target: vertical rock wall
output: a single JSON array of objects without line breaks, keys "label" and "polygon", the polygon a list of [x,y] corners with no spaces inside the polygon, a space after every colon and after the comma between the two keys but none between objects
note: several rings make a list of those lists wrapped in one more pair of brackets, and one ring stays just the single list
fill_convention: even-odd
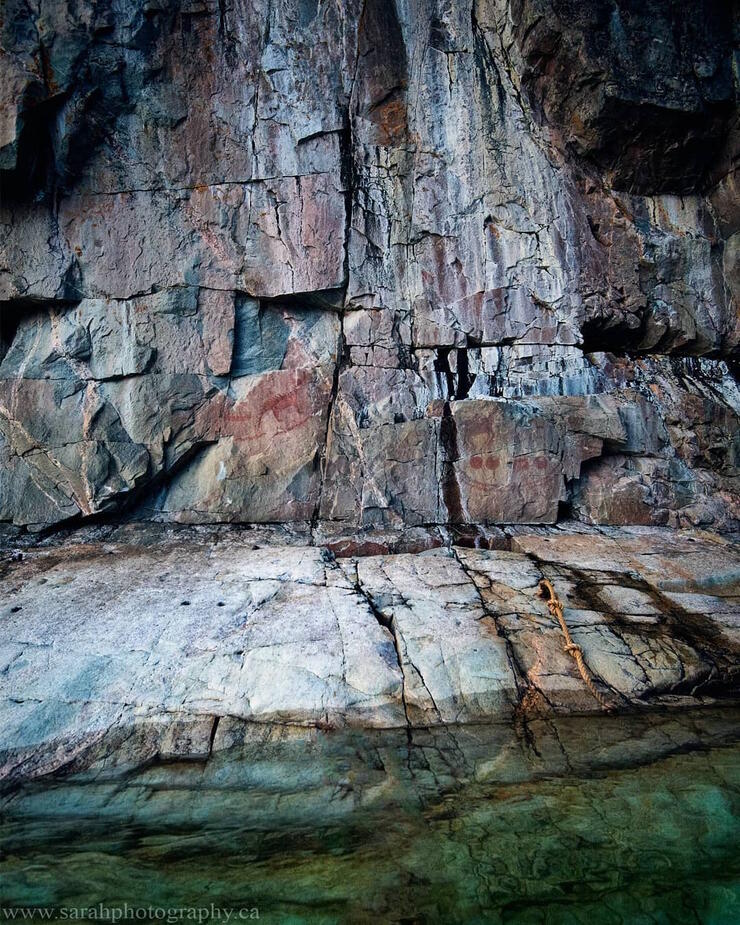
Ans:
[{"label": "vertical rock wall", "polygon": [[738,342],[737,52],[731,3],[703,0],[682,11],[669,0],[644,5],[633,0],[237,0],[7,1],[0,28],[0,519],[35,530],[100,513],[193,522],[324,522],[346,530],[437,524],[553,523],[565,516],[601,524],[675,523],[734,528],[739,516]]}]

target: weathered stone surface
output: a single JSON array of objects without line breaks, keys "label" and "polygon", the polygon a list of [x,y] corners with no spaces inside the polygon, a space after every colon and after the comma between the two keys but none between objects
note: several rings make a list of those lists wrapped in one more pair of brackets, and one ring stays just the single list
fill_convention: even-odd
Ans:
[{"label": "weathered stone surface", "polygon": [[231,389],[232,396],[224,402],[224,418],[219,427],[220,439],[206,448],[192,464],[177,475],[154,503],[152,514],[170,516],[177,520],[196,522],[203,520],[269,522],[310,520],[316,511],[320,489],[318,447],[324,437],[331,381],[319,371],[297,368],[236,380]]},{"label": "weathered stone surface", "polygon": [[[451,427],[456,452],[452,464],[451,485],[448,490],[451,519],[464,522],[523,523],[554,522],[557,518],[557,506],[563,495],[562,455],[560,435],[552,422],[535,407],[523,403],[494,401],[486,402],[464,401],[452,404]],[[455,511],[454,506],[459,500],[459,510]]]},{"label": "weathered stone surface", "polygon": [[539,580],[549,577],[565,606],[565,619],[599,690],[616,710],[701,704],[736,695],[740,638],[740,556],[734,544],[710,534],[643,528],[508,528],[507,549],[445,547],[427,552],[338,559],[319,547],[306,545],[311,536],[282,529],[140,527],[90,529],[80,534],[4,549],[0,582],[0,711],[2,775],[6,782],[120,758],[137,765],[156,756],[208,757],[215,742],[249,728],[358,726],[418,730],[484,723],[537,722],[555,715],[601,711],[564,646],[562,635],[538,592]]},{"label": "weathered stone surface", "polygon": [[648,8],[632,2],[576,4],[565,0],[520,0],[512,5],[518,46],[524,63],[522,82],[540,111],[558,127],[566,143],[606,166],[614,186],[677,192],[692,188],[711,162],[712,152],[706,148],[722,140],[734,101],[731,61],[732,12],[726,4],[709,0],[696,3],[688,16],[669,2],[658,1]]},{"label": "weathered stone surface", "polygon": [[440,522],[440,457],[439,444],[440,423],[437,418],[425,416],[430,402],[430,394],[422,379],[411,370],[357,367],[345,371],[340,375],[327,438],[326,461],[320,516],[328,520],[346,521],[358,525],[374,524],[395,525],[399,523],[415,524]]},{"label": "weathered stone surface", "polygon": [[457,560],[445,551],[413,556],[371,557],[358,560],[348,571],[394,634],[399,661],[404,677],[404,705],[408,723],[426,726],[430,721],[451,724],[478,720],[486,716],[505,716],[517,702],[516,679],[508,659],[505,641],[486,617],[477,592]]},{"label": "weathered stone surface", "polygon": [[[5,727],[7,744],[15,740],[31,753],[48,740],[73,740],[65,745],[67,755],[74,752],[74,744],[103,733],[113,725],[171,711],[194,715],[231,714],[262,722],[402,724],[399,690],[401,682],[389,633],[378,625],[365,601],[317,549],[268,548],[250,551],[206,546],[193,552],[182,546],[159,546],[151,550],[113,545],[106,548],[77,547],[74,573],[53,552],[15,593],[7,616],[18,621],[15,632],[5,623],[4,663],[13,676]],[[56,619],[52,630],[38,592],[44,587],[53,592]],[[24,653],[38,652],[46,667],[41,674]],[[147,618],[131,636],[133,620]],[[46,691],[56,691],[48,703]]]},{"label": "weathered stone surface", "polygon": [[738,309],[737,108],[733,9],[713,0],[679,11],[675,4],[560,0],[429,0],[291,4],[258,0],[62,4],[8,0],[0,34],[0,521],[36,531],[90,515],[195,522],[325,522],[326,536],[376,532],[461,528],[480,533],[508,523],[553,523],[567,515],[592,524],[663,524],[737,529],[740,404],[735,376],[740,330]]}]

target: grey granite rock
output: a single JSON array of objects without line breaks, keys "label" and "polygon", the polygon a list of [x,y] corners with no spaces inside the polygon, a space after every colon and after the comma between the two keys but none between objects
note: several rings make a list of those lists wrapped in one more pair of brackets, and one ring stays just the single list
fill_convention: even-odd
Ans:
[{"label": "grey granite rock", "polygon": [[233,741],[256,730],[351,727],[408,730],[446,730],[473,724],[537,724],[559,715],[603,713],[564,646],[562,634],[538,592],[541,578],[551,579],[565,607],[565,619],[600,693],[614,710],[627,712],[705,705],[736,696],[740,637],[740,554],[733,543],[702,532],[650,528],[510,527],[505,550],[447,546],[425,552],[338,558],[296,530],[140,526],[84,532],[4,549],[0,582],[0,765],[5,783],[86,767],[96,762],[142,764],[153,757],[203,759],[228,733]]}]

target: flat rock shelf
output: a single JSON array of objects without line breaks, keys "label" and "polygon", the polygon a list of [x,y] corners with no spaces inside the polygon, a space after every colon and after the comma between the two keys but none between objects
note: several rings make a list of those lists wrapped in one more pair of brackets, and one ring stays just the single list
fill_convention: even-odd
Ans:
[{"label": "flat rock shelf", "polygon": [[541,579],[549,578],[563,603],[566,622],[600,694],[615,714],[734,703],[737,693],[740,616],[740,549],[732,542],[704,532],[652,528],[518,527],[499,532],[497,550],[450,544],[415,552],[343,557],[311,541],[310,534],[276,529],[198,528],[129,525],[97,528],[5,548],[0,592],[2,631],[0,679],[1,775],[6,785],[96,766],[138,767],[156,760],[204,760],[253,735],[288,728],[406,730],[442,729],[474,724],[511,726],[527,740],[534,721],[576,714],[605,714],[580,674],[538,589]]}]

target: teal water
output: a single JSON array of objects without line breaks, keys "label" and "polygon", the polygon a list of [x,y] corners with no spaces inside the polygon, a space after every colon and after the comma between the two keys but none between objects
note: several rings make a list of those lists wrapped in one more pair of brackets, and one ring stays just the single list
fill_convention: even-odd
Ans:
[{"label": "teal water", "polygon": [[163,764],[136,771],[102,771],[31,786],[7,796],[2,825],[1,893],[4,906],[71,907],[218,907],[259,911],[259,921],[286,923],[724,923],[740,923],[740,749],[726,729],[697,729],[695,724],[619,726],[593,734],[595,719],[554,729],[544,724],[533,744],[498,729],[438,733],[409,744],[400,734],[298,733],[243,743],[202,764]]}]

